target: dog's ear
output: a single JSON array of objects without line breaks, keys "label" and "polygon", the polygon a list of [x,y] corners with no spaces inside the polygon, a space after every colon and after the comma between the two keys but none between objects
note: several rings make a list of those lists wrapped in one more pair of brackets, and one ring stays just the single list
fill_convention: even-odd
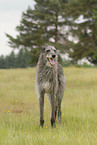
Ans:
[{"label": "dog's ear", "polygon": [[45,52],[45,48],[43,46],[42,51],[43,54]]}]

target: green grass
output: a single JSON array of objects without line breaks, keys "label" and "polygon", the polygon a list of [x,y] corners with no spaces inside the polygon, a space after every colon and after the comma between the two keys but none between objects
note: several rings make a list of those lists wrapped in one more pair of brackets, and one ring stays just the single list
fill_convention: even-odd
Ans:
[{"label": "green grass", "polygon": [[97,145],[97,134],[96,130],[97,120],[97,68],[81,68],[70,67],[64,69],[64,73],[66,77],[66,89],[64,93],[64,96],[62,104],[62,113],[63,121],[61,126],[56,121],[56,128],[51,129],[50,124],[50,106],[46,97],[45,100],[45,113],[44,111],[45,119],[45,124],[43,129],[39,127],[39,107],[38,102],[37,95],[35,91],[35,80],[36,68],[18,69],[0,70],[0,145]]}]

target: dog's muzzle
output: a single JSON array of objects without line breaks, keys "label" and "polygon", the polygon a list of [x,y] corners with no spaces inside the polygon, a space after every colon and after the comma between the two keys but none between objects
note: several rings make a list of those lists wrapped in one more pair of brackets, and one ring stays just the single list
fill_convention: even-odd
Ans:
[{"label": "dog's muzzle", "polygon": [[47,58],[51,66],[54,66],[55,64],[55,60],[56,56],[57,55],[53,54],[48,57]]}]

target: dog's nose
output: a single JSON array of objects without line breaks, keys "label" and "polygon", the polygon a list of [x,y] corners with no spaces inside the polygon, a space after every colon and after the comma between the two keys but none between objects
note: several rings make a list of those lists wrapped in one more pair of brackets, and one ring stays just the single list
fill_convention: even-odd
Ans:
[{"label": "dog's nose", "polygon": [[54,58],[57,56],[54,54],[51,56]]}]

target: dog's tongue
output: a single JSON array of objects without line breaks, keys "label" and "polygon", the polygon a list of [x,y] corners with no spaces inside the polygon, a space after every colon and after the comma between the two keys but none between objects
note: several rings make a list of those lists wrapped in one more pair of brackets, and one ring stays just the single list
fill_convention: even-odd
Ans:
[{"label": "dog's tongue", "polygon": [[54,59],[52,58],[53,59],[49,59],[49,60],[51,64],[52,65],[56,64],[55,63]]}]

